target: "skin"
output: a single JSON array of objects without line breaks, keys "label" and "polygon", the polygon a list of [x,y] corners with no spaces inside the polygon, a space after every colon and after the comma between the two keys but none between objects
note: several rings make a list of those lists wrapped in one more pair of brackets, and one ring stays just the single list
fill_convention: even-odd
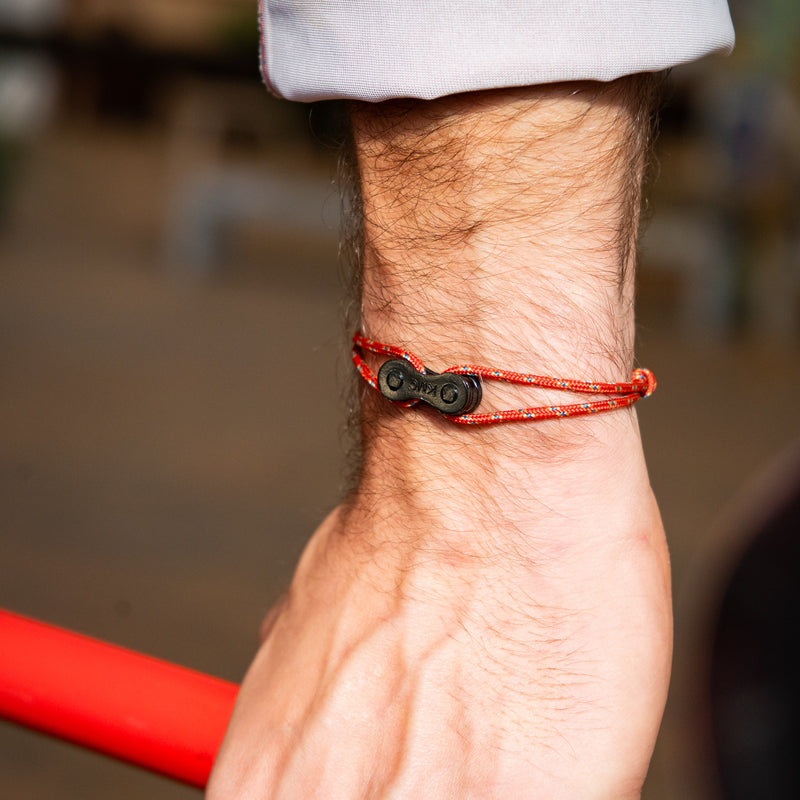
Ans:
[{"label": "skin", "polygon": [[[454,426],[429,409],[402,410],[365,388],[360,413],[362,460],[357,487],[312,536],[285,599],[265,620],[262,646],[250,668],[208,788],[210,800],[407,798],[632,798],[639,797],[664,706],[671,653],[671,611],[668,558],[659,514],[648,479],[634,410],[622,410],[586,418],[482,428]],[[374,338],[408,348],[434,370],[469,362],[563,377],[611,381],[628,380],[632,366],[635,239],[652,88],[648,79],[635,77],[608,84],[570,84],[461,95],[439,99],[352,106],[352,124],[363,206],[362,330]],[[486,383],[482,408],[506,408],[571,400],[556,392]]]}]

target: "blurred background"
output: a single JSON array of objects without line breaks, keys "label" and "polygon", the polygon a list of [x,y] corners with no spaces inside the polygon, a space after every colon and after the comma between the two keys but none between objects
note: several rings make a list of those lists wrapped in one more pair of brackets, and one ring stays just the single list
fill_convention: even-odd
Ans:
[{"label": "blurred background", "polygon": [[[337,110],[328,104],[301,106],[272,99],[259,82],[254,0],[1,0],[0,19],[0,605],[239,682],[254,651],[260,618],[284,587],[307,536],[340,496],[347,479],[347,339],[342,310],[348,299],[338,253]],[[800,6],[793,0],[732,3],[738,39],[736,54],[673,70],[661,126],[639,280],[639,360],[659,375],[660,391],[639,408],[648,460],[670,539],[676,596],[675,680],[645,799],[800,797],[795,761],[800,748],[796,634],[800,632],[800,421]],[[11,798],[189,798],[197,792],[0,722],[0,796]],[[318,384],[335,388],[336,404],[316,399]]]}]

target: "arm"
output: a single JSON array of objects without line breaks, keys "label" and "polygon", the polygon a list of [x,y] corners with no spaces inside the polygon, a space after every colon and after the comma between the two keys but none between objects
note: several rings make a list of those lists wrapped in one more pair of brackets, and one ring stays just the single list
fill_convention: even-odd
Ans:
[{"label": "arm", "polygon": [[[453,425],[429,410],[397,408],[371,390],[364,394],[360,415],[363,457],[357,489],[319,528],[306,549],[285,602],[269,617],[264,643],[250,670],[208,790],[211,800],[230,798],[634,798],[640,793],[665,701],[671,644],[668,562],[658,511],[650,489],[634,411],[622,410],[585,418],[474,429]],[[435,100],[353,105],[352,120],[364,211],[362,327],[367,335],[412,349],[432,369],[470,362],[572,378],[629,380],[633,342],[633,270],[640,187],[650,112],[651,79],[635,76],[608,84],[578,83],[457,95]],[[487,384],[484,404],[495,409],[548,402],[552,392]]]}]

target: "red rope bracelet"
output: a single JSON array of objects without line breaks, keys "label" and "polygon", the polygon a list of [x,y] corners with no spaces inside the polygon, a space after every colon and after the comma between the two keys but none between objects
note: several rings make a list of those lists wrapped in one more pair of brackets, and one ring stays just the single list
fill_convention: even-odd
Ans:
[{"label": "red rope bracelet", "polygon": [[[630,383],[596,383],[547,377],[467,364],[447,368],[441,375],[460,375],[477,380],[481,378],[577,393],[615,395],[607,399],[590,402],[507,410],[484,413],[442,414],[449,420],[460,424],[475,425],[504,422],[553,419],[592,414],[630,406],[641,398],[651,395],[656,387],[656,379],[650,370],[642,368],[634,370]],[[410,364],[420,376],[440,376],[429,371],[418,357],[402,348],[384,344],[364,336],[358,331],[353,338],[352,358],[359,373],[370,386],[388,396],[380,386],[378,378],[362,358],[362,350],[403,359]],[[414,406],[422,399],[431,402],[422,393],[414,399],[393,402],[404,407]],[[424,383],[433,391],[437,387]]]}]

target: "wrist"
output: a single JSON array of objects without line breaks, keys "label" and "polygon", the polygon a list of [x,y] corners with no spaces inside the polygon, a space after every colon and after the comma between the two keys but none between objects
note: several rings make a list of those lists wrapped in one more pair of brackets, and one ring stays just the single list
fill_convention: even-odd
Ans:
[{"label": "wrist", "polygon": [[[411,421],[402,426],[402,441],[392,429],[371,437],[366,447],[358,486],[344,506],[342,528],[366,560],[385,560],[378,574],[408,574],[418,567],[428,574],[480,576],[480,580],[526,580],[532,570],[553,570],[569,589],[575,583],[574,569],[595,569],[606,554],[617,558],[622,551],[633,557],[643,544],[663,552],[664,542],[658,510],[650,487],[635,421],[623,413],[614,422],[594,420],[591,436],[579,435],[572,447],[561,446],[541,455],[540,444],[524,439],[530,427],[524,424],[499,431],[490,429],[478,432],[455,425],[436,431],[430,419]],[[429,416],[400,410],[405,417]]]},{"label": "wrist", "polygon": [[[647,115],[632,79],[626,82],[538,87],[442,99],[431,103],[403,102],[353,108],[353,132],[361,179],[364,223],[362,329],[366,335],[412,351],[434,372],[463,362],[570,379],[610,382],[630,381],[634,329],[632,272]],[[633,516],[651,497],[634,413],[626,409],[588,417],[464,430],[429,409],[400,409],[371,389],[363,389],[361,410],[362,466],[358,497],[366,506],[372,496],[401,520],[412,514],[425,538],[440,539],[433,531],[456,531],[451,542],[496,534],[500,541],[541,521],[552,527],[567,519],[578,537],[596,514]],[[565,403],[562,392],[485,381],[482,411]],[[395,533],[401,539],[415,538],[402,524]],[[382,359],[367,355],[367,361],[376,372]]]}]

